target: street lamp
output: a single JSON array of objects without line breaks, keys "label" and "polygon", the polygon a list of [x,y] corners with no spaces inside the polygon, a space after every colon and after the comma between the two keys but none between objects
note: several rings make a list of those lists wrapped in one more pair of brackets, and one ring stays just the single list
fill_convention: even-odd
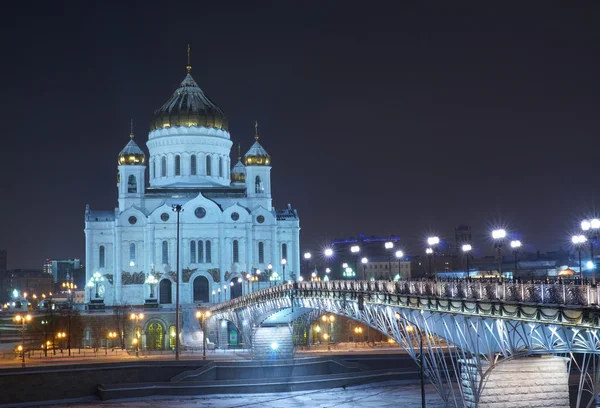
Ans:
[{"label": "street lamp", "polygon": [[208,310],[203,311],[205,312],[199,311],[196,312],[196,318],[197,318],[201,321],[201,325],[203,336],[203,360],[206,360],[206,334],[205,323],[206,319],[210,317],[212,313]]},{"label": "street lamp", "polygon": [[572,241],[574,245],[577,249],[578,250],[579,266],[579,273],[581,282],[579,283],[583,284],[582,262],[581,252],[582,248],[587,240],[585,236],[583,235],[575,235],[573,236],[572,237]]},{"label": "street lamp", "polygon": [[335,317],[334,315],[330,315],[328,316],[324,315],[322,316],[322,320],[326,325],[327,323],[328,330],[326,334],[324,334],[324,338],[327,340],[328,350],[329,351],[331,350],[330,345],[332,327],[334,320],[335,322]]},{"label": "street lamp", "polygon": [[14,321],[21,324],[22,328],[21,332],[22,336],[21,352],[22,356],[22,368],[26,367],[25,366],[25,341],[24,343],[25,326],[26,322],[30,322],[32,318],[29,314],[23,316],[23,315],[18,314],[14,316]]},{"label": "street lamp", "polygon": [[434,279],[437,281],[437,269],[435,265],[435,251],[440,241],[439,237],[435,236],[432,236],[427,238],[427,242],[431,250],[430,255],[431,253],[431,261],[433,264]]},{"label": "street lamp", "polygon": [[283,272],[282,281],[284,284],[286,280],[285,277],[285,269],[287,262],[287,261],[284,257],[281,261],[282,268]]},{"label": "street lamp", "polygon": [[581,223],[581,227],[584,232],[584,234],[590,243],[590,255],[591,261],[594,265],[592,269],[592,285],[596,284],[595,268],[594,249],[594,241],[598,238],[598,234],[600,229],[600,219],[595,218],[590,220],[583,220]]},{"label": "street lamp", "polygon": [[154,298],[154,287],[158,282],[154,274],[149,274],[146,279],[145,283],[149,285],[150,287],[150,297],[151,299]]},{"label": "street lamp", "polygon": [[355,245],[350,248],[352,254],[354,254],[354,271],[358,270],[357,269],[358,259],[358,254],[360,251],[360,247],[357,245]]},{"label": "street lamp", "polygon": [[271,277],[273,273],[273,266],[270,262],[267,267],[268,274],[269,280],[269,285],[270,287],[272,282]]},{"label": "street lamp", "polygon": [[401,279],[401,259],[402,259],[404,255],[403,251],[399,250],[398,249],[395,253],[396,258],[398,263],[398,274]]},{"label": "street lamp", "polygon": [[469,264],[470,258],[470,254],[468,253],[472,250],[472,246],[469,244],[466,244],[462,245],[462,250],[465,256],[466,260],[466,271],[467,277],[469,276],[470,268]]},{"label": "street lamp", "polygon": [[502,251],[505,239],[506,239],[506,231],[503,229],[497,229],[492,231],[492,237],[494,240],[494,246],[498,253],[499,260],[498,271],[500,276],[502,276]]},{"label": "street lamp", "polygon": [[95,284],[92,277],[86,285],[89,290],[89,296],[91,302],[92,296],[92,290],[94,289],[95,285]]},{"label": "street lamp", "polygon": [[172,204],[172,210],[177,213],[176,226],[176,293],[176,326],[175,359],[179,361],[179,351],[180,343],[179,339],[180,325],[180,285],[179,258],[180,238],[179,240],[180,232],[180,213],[184,210],[181,204]]},{"label": "street lamp", "polygon": [[428,277],[430,277],[432,273],[432,261],[433,249],[431,248],[426,248],[426,252],[428,259]]},{"label": "street lamp", "polygon": [[516,279],[518,274],[518,251],[522,244],[519,240],[514,240],[510,242],[510,245],[513,251],[514,255],[514,260],[515,274],[514,278]]},{"label": "street lamp", "polygon": [[131,320],[135,320],[134,337],[133,344],[135,345],[136,357],[138,357],[139,351],[139,340],[141,336],[140,330],[139,332],[138,328],[138,322],[144,318],[144,314],[142,313],[133,313],[129,316]]},{"label": "street lamp", "polygon": [[363,273],[361,279],[364,280],[365,280],[366,271],[366,267],[368,262],[368,259],[365,257],[364,256],[361,260],[361,262],[363,266]]},{"label": "street lamp", "polygon": [[309,273],[309,263],[312,256],[310,252],[306,252],[305,254],[304,252],[305,268],[306,274],[308,277]]},{"label": "street lamp", "polygon": [[99,291],[98,289],[100,281],[101,283],[104,279],[104,277],[97,271],[93,273],[92,280],[94,282],[95,286],[95,298],[98,299],[99,297]]},{"label": "street lamp", "polygon": [[107,337],[107,344],[105,356],[107,353],[107,349],[108,351],[109,343],[112,347],[112,340],[116,339],[118,337],[118,333],[114,331],[110,331],[112,332],[108,332]]},{"label": "street lamp", "polygon": [[389,251],[388,259],[389,263],[389,269],[390,279],[392,279],[392,268],[391,264],[392,256],[391,250],[393,249],[394,245],[394,243],[390,241],[389,241],[384,244],[385,248],[385,249]]}]

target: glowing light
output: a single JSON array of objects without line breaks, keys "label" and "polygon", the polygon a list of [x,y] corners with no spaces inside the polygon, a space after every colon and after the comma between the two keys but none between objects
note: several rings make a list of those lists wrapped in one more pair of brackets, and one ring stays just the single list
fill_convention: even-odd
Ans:
[{"label": "glowing light", "polygon": [[587,238],[583,235],[574,235],[576,236],[572,236],[572,240],[573,244],[581,244],[586,242],[587,240]]},{"label": "glowing light", "polygon": [[358,253],[360,251],[360,247],[356,245],[355,245],[351,247],[351,252],[354,253]]},{"label": "glowing light", "polygon": [[404,255],[403,251],[399,250],[395,252],[395,257],[399,259],[403,257]]},{"label": "glowing light", "polygon": [[330,268],[326,268],[325,272],[328,274],[332,271],[331,270]]},{"label": "glowing light", "polygon": [[431,246],[438,245],[440,241],[439,237],[435,236],[434,236],[427,238],[427,244]]},{"label": "glowing light", "polygon": [[343,269],[348,268],[348,264],[347,263],[343,263],[342,266],[342,268],[345,268]]},{"label": "glowing light", "polygon": [[389,241],[385,243],[385,248],[388,249],[392,249],[394,246],[393,242],[392,242]]},{"label": "glowing light", "polygon": [[305,254],[304,252],[304,259],[308,260],[311,259],[312,256],[310,252],[306,252]]},{"label": "glowing light", "polygon": [[273,342],[272,344],[271,342],[271,349],[273,350],[277,350],[279,345],[278,344],[277,342]]},{"label": "glowing light", "polygon": [[516,249],[521,247],[521,242],[518,240],[512,240],[510,244],[513,249]]},{"label": "glowing light", "polygon": [[361,260],[361,261],[363,265],[368,263],[368,259],[365,257],[364,256]]},{"label": "glowing light", "polygon": [[433,249],[431,248],[427,248],[426,251],[427,254],[433,254]]},{"label": "glowing light", "polygon": [[595,269],[595,265],[594,262],[590,261],[589,260],[586,264],[587,268],[590,269]]},{"label": "glowing light", "polygon": [[281,264],[283,265],[286,265],[287,264],[287,260],[285,258],[281,260]]},{"label": "glowing light", "polygon": [[329,257],[333,256],[333,249],[329,248],[326,248],[324,251],[324,255],[327,257]]},{"label": "glowing light", "polygon": [[466,245],[462,245],[462,248],[463,252],[467,252],[472,250],[472,246],[469,244],[464,244]]},{"label": "glowing light", "polygon": [[497,229],[492,231],[492,238],[495,239],[502,239],[506,237],[506,231],[503,229]]}]

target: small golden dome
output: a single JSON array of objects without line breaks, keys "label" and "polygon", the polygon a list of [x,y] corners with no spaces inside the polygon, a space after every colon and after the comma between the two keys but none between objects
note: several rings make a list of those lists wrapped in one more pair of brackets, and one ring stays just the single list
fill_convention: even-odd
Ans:
[{"label": "small golden dome", "polygon": [[247,166],[269,166],[271,163],[271,157],[261,145],[258,141],[259,138],[258,133],[258,124],[256,121],[255,126],[255,142],[249,150],[244,157],[244,164]]},{"label": "small golden dome", "polygon": [[134,137],[133,132],[130,136],[131,139],[124,149],[119,153],[118,158],[118,165],[145,165],[145,154],[133,140]]}]

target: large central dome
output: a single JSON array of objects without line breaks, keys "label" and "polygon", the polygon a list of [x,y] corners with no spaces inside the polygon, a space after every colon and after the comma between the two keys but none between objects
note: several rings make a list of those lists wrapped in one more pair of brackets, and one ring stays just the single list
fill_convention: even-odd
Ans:
[{"label": "large central dome", "polygon": [[228,130],[228,123],[224,113],[216,104],[209,99],[199,87],[190,74],[188,73],[178,89],[174,93],[170,99],[160,108],[154,112],[151,122],[151,130],[180,126],[190,127],[194,126],[198,127],[202,126],[217,129]]}]

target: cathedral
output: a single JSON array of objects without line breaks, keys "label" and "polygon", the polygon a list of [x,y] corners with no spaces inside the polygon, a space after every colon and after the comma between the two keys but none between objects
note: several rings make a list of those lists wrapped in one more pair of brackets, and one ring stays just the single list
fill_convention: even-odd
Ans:
[{"label": "cathedral", "polygon": [[[242,158],[238,146],[238,161],[231,167],[232,143],[225,114],[200,88],[190,74],[191,68],[188,64],[186,77],[167,102],[152,114],[147,144],[148,158],[136,142],[132,130],[129,141],[118,155],[118,208],[106,211],[96,210],[87,205],[85,213],[86,261],[86,302],[100,302],[106,305],[134,305],[153,304],[159,307],[173,307],[175,303],[175,288],[179,269],[181,304],[213,303],[227,300],[256,289],[291,279],[300,272],[298,213],[289,204],[283,208],[273,208],[270,173],[271,157],[259,142],[258,125],[255,125],[254,143]],[[181,212],[176,212],[173,207],[181,204]],[[179,268],[177,268],[177,250],[179,246]]]}]

